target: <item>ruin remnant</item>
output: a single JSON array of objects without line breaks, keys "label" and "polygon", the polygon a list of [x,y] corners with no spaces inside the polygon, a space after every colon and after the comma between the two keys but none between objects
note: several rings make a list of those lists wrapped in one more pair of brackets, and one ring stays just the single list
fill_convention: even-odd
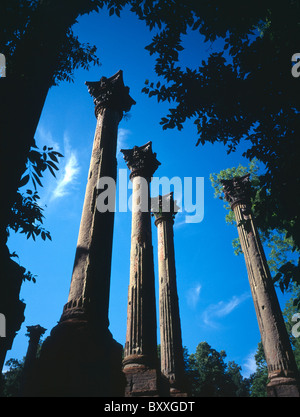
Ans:
[{"label": "ruin remnant", "polygon": [[29,339],[28,347],[27,352],[25,358],[21,384],[21,395],[26,396],[28,391],[30,392],[32,385],[36,382],[34,381],[35,375],[35,370],[37,359],[37,353],[40,340],[41,336],[46,332],[46,329],[39,325],[35,325],[31,326],[27,326],[27,328]]},{"label": "ruin remnant", "polygon": [[114,217],[114,211],[99,212],[96,202],[100,191],[96,188],[100,178],[109,177],[116,181],[117,173],[116,151],[118,126],[124,112],[128,111],[135,102],[129,95],[129,88],[124,85],[122,70],[110,78],[102,77],[98,82],[85,82],[94,100],[97,122],[90,164],[73,270],[68,300],[64,307],[59,323],[52,330],[50,336],[44,342],[40,360],[41,378],[44,382],[39,384],[36,395],[51,396],[118,396],[123,395],[124,383],[122,371],[122,346],[114,340],[109,330],[108,314]]},{"label": "ruin remnant", "polygon": [[184,364],[182,342],[181,328],[176,276],[174,241],[174,235],[173,228],[175,216],[179,208],[173,198],[173,193],[171,193],[151,199],[151,209],[155,219],[155,224],[157,228],[158,240],[158,256],[159,278],[159,305],[160,319],[161,373],[168,382],[169,386],[170,396],[184,396],[185,387]]},{"label": "ruin remnant", "polygon": [[130,266],[130,280],[128,292],[127,328],[123,367],[127,382],[125,396],[157,396],[159,392],[159,383],[157,349],[157,331],[153,254],[151,230],[150,196],[149,185],[153,174],[160,164],[152,150],[152,143],[149,142],[142,146],[127,150],[121,150],[128,167],[131,171],[130,178],[133,184],[132,203],[132,220]]},{"label": "ruin remnant", "polygon": [[270,397],[299,397],[298,375],[297,368],[287,332],[267,262],[251,209],[251,186],[248,173],[244,176],[222,181],[225,198],[230,204],[235,216],[242,250],[244,254],[250,286],[254,303],[263,346],[267,363],[269,383],[267,385],[267,392]]}]

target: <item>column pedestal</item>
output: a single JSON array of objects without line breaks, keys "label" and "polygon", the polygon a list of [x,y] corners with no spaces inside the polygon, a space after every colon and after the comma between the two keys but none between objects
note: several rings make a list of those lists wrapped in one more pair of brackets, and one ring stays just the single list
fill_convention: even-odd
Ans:
[{"label": "column pedestal", "polygon": [[125,397],[156,397],[160,396],[160,392],[161,388],[160,379],[157,368],[157,366],[149,364],[150,365],[145,365],[150,362],[148,362],[148,358],[141,355],[132,355],[127,357],[123,361],[123,370],[126,380]]},{"label": "column pedestal", "polygon": [[40,378],[40,382],[30,396],[62,397],[100,397],[123,396],[125,383],[122,373],[122,346],[114,340],[108,329],[99,329],[88,320],[70,319],[62,322],[52,329],[51,334],[43,344],[42,353],[38,365]]},{"label": "column pedestal", "polygon": [[297,382],[294,378],[282,377],[278,377],[276,378],[272,378],[272,379],[267,385],[267,396],[270,397],[299,397],[299,390]]}]

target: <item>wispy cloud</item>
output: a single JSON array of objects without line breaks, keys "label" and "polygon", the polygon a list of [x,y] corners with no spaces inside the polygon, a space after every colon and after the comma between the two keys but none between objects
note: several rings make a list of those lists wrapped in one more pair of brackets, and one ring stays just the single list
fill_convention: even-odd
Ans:
[{"label": "wispy cloud", "polygon": [[119,151],[122,149],[126,149],[128,147],[127,142],[127,140],[131,133],[131,131],[127,129],[121,128],[118,129],[117,146],[117,159],[121,159],[123,158],[123,154]]},{"label": "wispy cloud", "polygon": [[71,148],[70,141],[67,135],[65,133],[64,140],[64,151],[65,157],[64,164],[60,170],[58,176],[56,186],[52,193],[50,200],[52,201],[56,199],[61,198],[69,194],[72,188],[78,177],[79,171],[80,173],[80,168],[76,152]]},{"label": "wispy cloud", "polygon": [[178,229],[187,224],[186,221],[186,213],[184,212],[178,212],[176,215],[174,226],[174,229]]},{"label": "wispy cloud", "polygon": [[187,291],[186,296],[187,303],[190,307],[194,309],[199,301],[201,289],[202,288],[201,284],[197,283]]},{"label": "wispy cloud", "polygon": [[240,305],[246,300],[252,296],[248,293],[245,293],[239,296],[233,296],[229,301],[225,302],[226,301],[221,301],[216,304],[212,304],[204,311],[203,316],[203,322],[208,326],[216,328],[218,327],[217,319],[219,319],[229,315],[231,313]]},{"label": "wispy cloud", "polygon": [[254,350],[247,356],[243,364],[242,365],[243,371],[242,373],[244,377],[248,377],[255,372],[257,367],[256,364],[255,358],[256,350]]},{"label": "wispy cloud", "polygon": [[53,136],[51,131],[47,129],[41,123],[38,127],[37,132],[37,145],[40,147],[46,146],[51,147],[56,151],[61,152],[60,146],[58,142],[54,140]]}]

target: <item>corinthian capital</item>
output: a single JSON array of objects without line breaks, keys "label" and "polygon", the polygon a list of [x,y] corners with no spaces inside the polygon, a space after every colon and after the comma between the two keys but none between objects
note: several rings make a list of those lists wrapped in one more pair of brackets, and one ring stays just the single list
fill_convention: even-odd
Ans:
[{"label": "corinthian capital", "polygon": [[250,174],[247,174],[241,177],[235,177],[229,180],[220,180],[223,186],[224,196],[226,201],[230,203],[232,209],[238,203],[243,203],[245,204],[250,202],[251,192]]},{"label": "corinthian capital", "polygon": [[103,76],[100,80],[96,82],[85,82],[88,88],[90,95],[94,98],[95,110],[96,117],[101,109],[110,107],[121,112],[121,117],[124,110],[125,112],[129,111],[132,105],[136,103],[129,94],[129,87],[124,86],[123,77],[123,71],[119,70],[116,74],[109,78]]},{"label": "corinthian capital", "polygon": [[124,159],[127,165],[131,172],[130,177],[139,176],[149,179],[151,178],[158,167],[160,163],[156,158],[156,153],[153,153],[152,148],[152,142],[150,141],[144,145],[140,147],[134,146],[134,148],[129,150],[121,149],[121,151],[124,155]]},{"label": "corinthian capital", "polygon": [[40,325],[37,325],[33,326],[27,326],[27,329],[30,340],[39,340],[42,335],[46,332],[46,329],[40,326]]},{"label": "corinthian capital", "polygon": [[165,220],[174,223],[175,214],[176,215],[180,208],[181,207],[177,206],[176,202],[173,197],[173,192],[170,193],[162,196],[161,195],[157,196],[159,197],[151,198],[151,211],[153,215],[155,218],[155,224],[157,225],[159,221],[161,221]]}]

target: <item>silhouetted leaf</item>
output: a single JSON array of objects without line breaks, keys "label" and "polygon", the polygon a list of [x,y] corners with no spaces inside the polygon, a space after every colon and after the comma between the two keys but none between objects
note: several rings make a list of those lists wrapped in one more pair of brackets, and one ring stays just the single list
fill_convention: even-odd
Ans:
[{"label": "silhouetted leaf", "polygon": [[22,187],[27,184],[30,178],[29,174],[26,175],[22,178],[20,182],[19,187]]}]

